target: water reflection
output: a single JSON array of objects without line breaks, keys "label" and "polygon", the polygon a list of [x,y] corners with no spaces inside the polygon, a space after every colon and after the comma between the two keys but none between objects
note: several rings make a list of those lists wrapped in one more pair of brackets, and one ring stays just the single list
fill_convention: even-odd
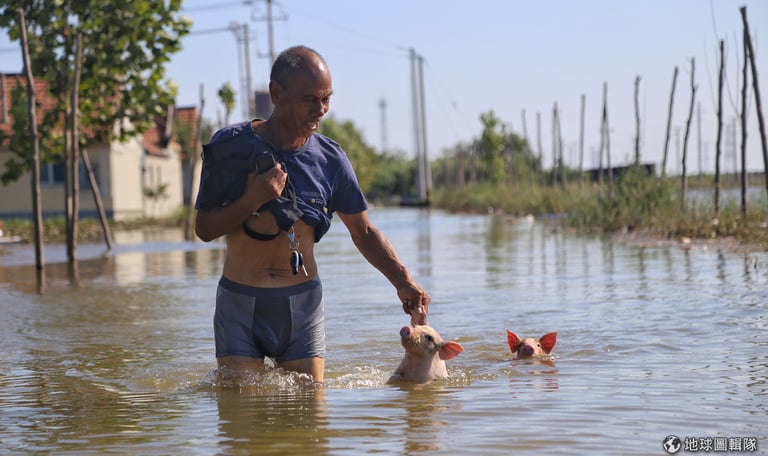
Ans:
[{"label": "water reflection", "polygon": [[429,211],[420,211],[416,221],[417,227],[416,248],[419,253],[418,261],[416,264],[416,270],[412,272],[424,277],[429,277],[433,275],[432,262],[432,238],[431,219]]},{"label": "water reflection", "polygon": [[512,362],[513,374],[509,376],[510,392],[511,397],[516,397],[522,394],[529,394],[533,391],[550,392],[554,392],[560,389],[558,374],[558,370],[552,360],[538,359],[531,359],[529,360],[516,360]]},{"label": "water reflection", "polygon": [[237,389],[223,389],[215,392],[218,409],[219,436],[222,454],[328,454],[328,418],[325,394],[322,388],[307,388],[300,391],[288,391],[284,393],[270,394],[255,392],[248,393]]},{"label": "water reflection", "polygon": [[[3,441],[17,448],[25,448],[26,452],[78,453],[85,446],[93,448],[108,448],[118,445],[128,445],[135,449],[153,442],[159,433],[170,433],[170,423],[189,412],[188,407],[172,398],[150,393],[129,392],[98,378],[87,375],[77,369],[69,360],[61,359],[59,365],[50,366],[51,352],[32,351],[27,362],[0,376],[0,403],[3,409],[3,423],[14,423],[19,426],[14,434],[4,434]],[[168,423],[166,428],[157,424]],[[116,359],[108,356],[110,362]]]},{"label": "water reflection", "polygon": [[0,267],[0,283],[4,283],[23,293],[33,293],[44,294],[50,291],[56,291],[62,286],[80,287],[84,282],[97,282],[106,278],[120,286],[143,283],[157,277],[169,277],[184,278],[189,276],[205,278],[220,274],[225,250],[214,245],[215,248],[201,248],[193,250],[184,250],[180,247],[175,251],[154,253],[151,249],[100,254],[94,257],[82,259],[74,263],[47,263],[42,271],[38,270],[32,265],[22,265],[15,267]]},{"label": "water reflection", "polygon": [[415,454],[450,451],[450,447],[441,437],[445,427],[450,425],[448,419],[451,415],[460,413],[460,404],[452,397],[459,393],[438,383],[426,385],[406,385],[395,387],[402,392],[397,398],[386,403],[380,404],[383,409],[391,409],[393,421],[397,422],[403,433],[403,447],[399,454]]}]

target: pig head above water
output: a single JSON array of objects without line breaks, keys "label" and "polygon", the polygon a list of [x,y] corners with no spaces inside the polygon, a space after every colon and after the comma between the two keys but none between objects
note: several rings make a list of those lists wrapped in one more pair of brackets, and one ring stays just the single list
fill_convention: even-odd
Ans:
[{"label": "pig head above water", "polygon": [[556,343],[557,332],[551,332],[546,334],[539,339],[531,338],[531,337],[522,339],[512,332],[507,329],[507,339],[510,350],[516,354],[516,358],[546,357],[550,355]]},{"label": "pig head above water", "polygon": [[405,326],[400,330],[401,342],[405,350],[405,354],[399,366],[387,382],[389,384],[401,382],[418,383],[426,383],[436,378],[444,378],[448,377],[445,360],[453,359],[465,350],[459,343],[451,341],[444,341],[435,329],[426,325],[418,325],[414,327]]}]

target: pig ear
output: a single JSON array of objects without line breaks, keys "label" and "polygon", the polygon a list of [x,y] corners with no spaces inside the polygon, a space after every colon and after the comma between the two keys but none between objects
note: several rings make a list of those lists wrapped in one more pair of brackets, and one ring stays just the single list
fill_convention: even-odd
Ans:
[{"label": "pig ear", "polygon": [[455,342],[447,341],[449,342],[444,342],[439,351],[439,358],[443,360],[449,360],[454,358],[464,351],[463,347],[459,343]]},{"label": "pig ear", "polygon": [[507,340],[509,347],[512,352],[516,352],[518,346],[520,342],[520,338],[514,333],[508,330],[507,331]]},{"label": "pig ear", "polygon": [[539,341],[542,347],[547,354],[550,354],[556,343],[557,332],[548,333],[541,337]]}]

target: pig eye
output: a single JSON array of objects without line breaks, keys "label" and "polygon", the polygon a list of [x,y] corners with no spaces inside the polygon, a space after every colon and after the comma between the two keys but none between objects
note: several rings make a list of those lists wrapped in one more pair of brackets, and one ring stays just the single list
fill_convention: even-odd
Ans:
[{"label": "pig eye", "polygon": [[431,335],[427,335],[426,337],[425,335],[426,340],[430,342],[431,343],[435,342],[434,341],[433,337]]}]

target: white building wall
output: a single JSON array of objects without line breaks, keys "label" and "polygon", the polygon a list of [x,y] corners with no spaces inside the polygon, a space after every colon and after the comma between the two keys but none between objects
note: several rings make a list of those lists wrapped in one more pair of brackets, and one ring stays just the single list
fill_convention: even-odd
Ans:
[{"label": "white building wall", "polygon": [[176,147],[168,147],[166,156],[161,157],[150,155],[145,155],[145,163],[143,181],[144,189],[151,191],[157,191],[161,186],[165,186],[164,192],[155,198],[149,197],[142,192],[144,199],[144,215],[148,217],[163,218],[172,216],[182,207],[183,201],[182,174],[180,157]]},{"label": "white building wall", "polygon": [[141,164],[143,152],[143,147],[137,138],[132,138],[123,143],[113,142],[111,146],[110,160],[108,173],[114,220],[122,220],[140,217],[143,215],[143,197],[141,185]]}]

